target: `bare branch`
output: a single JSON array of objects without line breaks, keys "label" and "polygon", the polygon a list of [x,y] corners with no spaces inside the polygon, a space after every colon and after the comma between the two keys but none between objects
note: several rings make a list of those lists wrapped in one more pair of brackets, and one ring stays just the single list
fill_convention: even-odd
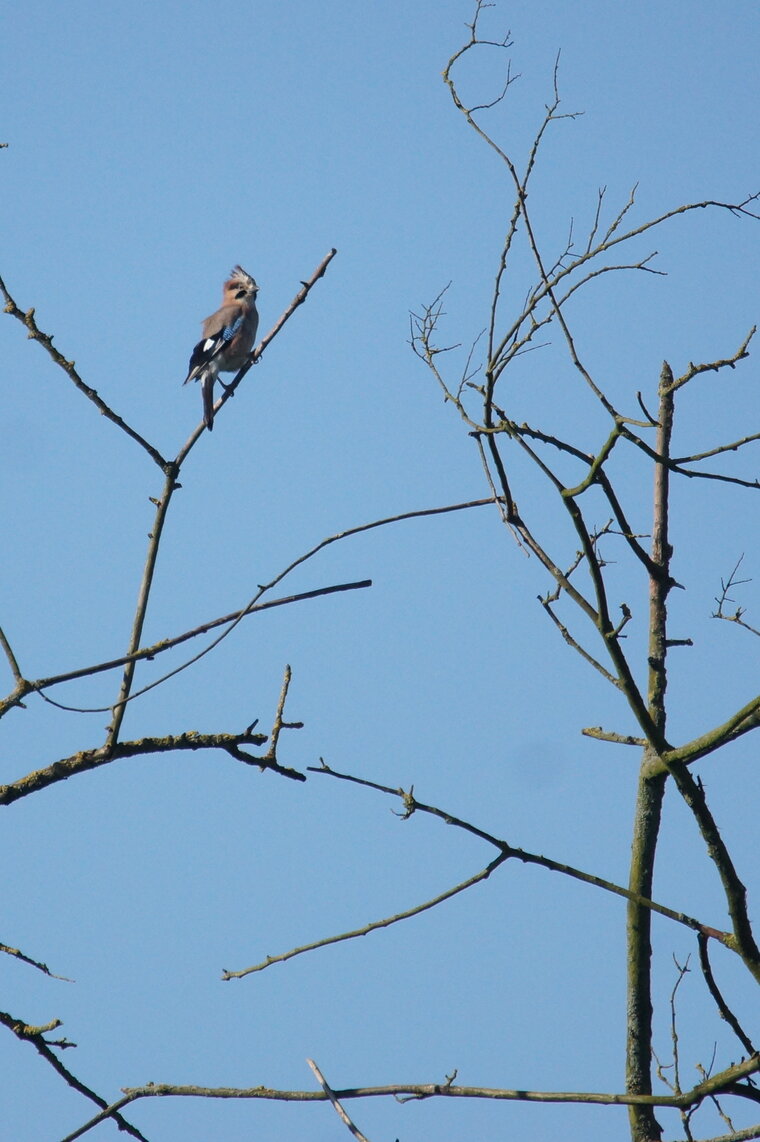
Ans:
[{"label": "bare branch", "polygon": [[653,757],[648,764],[647,775],[654,776],[668,771],[668,767],[680,763],[689,765],[715,751],[731,741],[760,726],[760,695],[752,699],[723,723],[702,735],[679,747],[665,751],[661,757]]},{"label": "bare branch", "polygon": [[[319,767],[308,767],[309,772],[318,773],[375,790],[403,800],[404,808],[402,819],[406,820],[418,811],[437,817],[449,825],[460,829],[494,846],[505,859],[516,859],[525,864],[533,864],[570,877],[617,895],[716,940],[735,951],[734,942],[730,934],[704,924],[694,918],[661,905],[631,890],[547,857],[518,848],[439,808],[418,801],[412,790],[396,789],[362,778],[336,771],[322,761]],[[482,872],[472,883],[485,877]],[[490,866],[487,875],[494,870]]]},{"label": "bare branch", "polygon": [[[461,1086],[452,1082],[421,1084],[389,1084],[381,1086],[347,1088],[333,1091],[334,1096],[342,1101],[358,1098],[411,1096],[418,1099],[442,1097],[447,1098],[484,1099],[540,1103],[666,1107],[678,1109],[695,1105],[717,1093],[736,1093],[731,1088],[742,1079],[757,1073],[760,1068],[760,1058],[753,1057],[713,1075],[688,1091],[675,1095],[642,1095],[626,1093],[571,1092]],[[325,1091],[305,1091],[268,1088],[262,1085],[251,1088],[186,1086],[162,1083],[152,1083],[142,1087],[124,1088],[124,1096],[78,1130],[66,1136],[61,1142],[72,1142],[129,1103],[143,1098],[188,1097],[230,1099],[254,1099],[305,1103],[329,1101]]]},{"label": "bare branch", "polygon": [[[489,498],[445,507],[412,511],[357,526],[335,534],[321,541],[305,553],[298,557],[268,583],[260,586],[249,602],[232,620],[227,628],[201,651],[182,664],[131,695],[132,699],[143,694],[184,670],[212,651],[220,643],[231,634],[238,624],[247,615],[258,608],[259,600],[282,581],[294,570],[313,557],[329,545],[354,535],[383,526],[409,519],[437,515],[493,503],[493,499]],[[371,584],[371,580],[364,580],[361,585]],[[4,711],[0,705],[0,715]]]},{"label": "bare branch", "polygon": [[337,1097],[330,1087],[316,1063],[312,1059],[307,1058],[307,1063],[312,1070],[321,1086],[340,1118],[348,1128],[351,1134],[361,1142],[369,1142],[365,1135],[359,1131],[339,1101]]},{"label": "bare branch", "polygon": [[65,982],[75,982],[69,978],[52,972],[47,965],[28,956],[16,948],[0,943],[0,953],[9,955],[35,968],[50,977]]},{"label": "bare branch", "polygon": [[[751,1140],[760,1138],[760,1123],[742,1130],[736,1131],[731,1131],[731,1133],[713,1137],[708,1139],[694,1140],[694,1142],[751,1142]],[[733,1093],[740,1093],[735,1087]]]},{"label": "bare branch", "polygon": [[23,684],[24,680],[14,653],[2,628],[0,628],[0,646],[4,652],[7,658],[14,678],[17,684]]},{"label": "bare branch", "polygon": [[236,971],[223,970],[221,978],[224,982],[234,978],[240,978],[265,969],[276,963],[284,962],[299,955],[327,946],[363,936],[429,910],[486,879],[502,863],[509,857],[503,854],[498,857],[480,872],[428,901],[396,914],[367,924],[362,927],[300,946],[274,956],[268,955],[265,960],[250,967]]},{"label": "bare branch", "polygon": [[760,637],[760,631],[744,621],[745,609],[738,606],[733,614],[726,613],[725,608],[726,604],[735,602],[727,593],[739,586],[748,584],[751,579],[738,579],[737,574],[744,557],[742,554],[733,569],[727,581],[721,580],[721,595],[715,599],[717,606],[717,610],[711,617],[735,623],[750,632]]},{"label": "bare branch", "polygon": [[[691,478],[714,480],[748,488],[754,490],[760,488],[760,480],[753,481],[718,473],[695,471],[682,466],[682,460],[669,457],[664,460],[658,455],[657,451],[629,429],[627,425],[634,423],[628,418],[620,418],[623,433],[629,441],[657,463],[666,463],[672,472]],[[735,450],[731,444],[714,450],[714,455],[724,451]],[[693,456],[695,462],[709,454],[705,453]],[[752,438],[748,437],[745,441],[738,442],[739,446],[745,443],[749,443]],[[688,463],[690,458],[685,458]]]},{"label": "bare branch", "polygon": [[696,376],[707,371],[713,371],[717,372],[727,367],[733,369],[739,361],[749,356],[748,347],[757,327],[753,326],[745,339],[732,357],[725,359],[721,359],[711,363],[698,364],[690,363],[684,374],[672,381],[672,392],[686,384]]},{"label": "bare branch", "polygon": [[[6,699],[0,700],[0,718],[15,706],[23,705],[22,699],[32,693],[38,693],[44,700],[62,710],[80,713],[108,712],[111,707],[88,707],[67,705],[53,700],[43,691],[56,685],[115,669],[133,661],[152,660],[162,653],[218,627],[233,623],[249,615],[265,610],[331,594],[372,587],[372,579],[319,588],[264,602],[254,602],[239,610],[206,622],[180,635],[164,639],[150,646],[142,648],[134,653],[60,674],[32,680],[22,679]],[[213,649],[215,643],[187,663],[131,695],[129,701],[133,700],[188,666]]]},{"label": "bare branch", "polygon": [[13,783],[0,785],[0,805],[8,805],[30,794],[73,776],[101,767],[123,758],[185,750],[218,749],[243,762],[297,781],[304,781],[306,777],[297,770],[284,767],[266,757],[257,757],[244,753],[241,747],[245,745],[261,746],[267,737],[247,730],[239,734],[203,734],[191,730],[180,735],[169,735],[159,738],[146,737],[132,741],[117,742],[113,747],[102,746],[94,749],[81,751],[69,757],[60,759],[47,768],[35,771]]},{"label": "bare branch", "polygon": [[[597,202],[594,216],[585,251],[587,254],[593,248],[597,234],[599,230],[602,209],[607,188],[606,187],[600,187],[597,193]],[[606,236],[609,237],[609,230]]]},{"label": "bare branch", "polygon": [[592,738],[613,743],[636,746],[641,748],[646,746],[646,740],[642,738],[603,730],[602,727],[586,727],[581,730],[582,735]]},{"label": "bare branch", "polygon": [[[632,208],[635,202],[636,193],[638,189],[638,182],[632,188],[627,202],[619,212],[610,225],[607,230],[602,241],[601,246],[607,244],[619,227],[626,215]],[[592,244],[590,241],[588,249],[592,249]]]},{"label": "bare branch", "polygon": [[260,759],[251,759],[264,768],[269,767],[276,767],[279,771],[280,767],[277,761],[277,747],[282,729],[299,729],[304,727],[302,722],[284,722],[284,709],[292,677],[291,666],[285,665],[283,681],[271,733],[269,738],[270,744],[267,753]]},{"label": "bare branch", "polygon": [[539,601],[560,632],[566,643],[573,649],[607,681],[619,689],[621,685],[619,678],[612,674],[587,651],[582,646],[570,633],[568,629],[560,620],[553,610],[549,600],[539,596]]},{"label": "bare branch", "polygon": [[[102,663],[32,681],[23,680],[6,698],[0,701],[0,718],[15,706],[23,705],[23,699],[31,693],[41,691],[55,685],[145,659],[149,660],[166,650],[219,626],[230,624],[227,630],[200,653],[165,675],[130,695],[129,701],[160,684],[195,662],[216,647],[244,617],[257,611],[335,592],[365,588],[371,585],[371,580],[320,588],[268,602],[260,602],[262,596],[283,581],[287,575],[330,545],[341,540],[366,531],[411,519],[430,517],[497,503],[492,497],[455,504],[401,513],[347,529],[326,538],[298,557],[268,583],[259,587],[256,593],[243,608],[233,613],[207,622],[183,634],[170,639],[163,639],[151,646],[139,649],[130,654]],[[61,707],[81,712],[99,712],[107,708]]]},{"label": "bare branch", "polygon": [[[5,1012],[0,1012],[0,1022],[10,1030],[18,1039],[31,1043],[37,1051],[64,1080],[70,1087],[105,1110],[108,1106],[107,1102],[74,1076],[60,1061],[51,1049],[52,1045],[62,1048],[76,1046],[65,1039],[54,1043],[43,1038],[45,1034],[61,1025],[61,1021],[56,1019],[44,1027],[33,1027]],[[142,1133],[128,1122],[114,1109],[109,1114],[123,1131],[142,1142],[149,1142]]]},{"label": "bare branch", "polygon": [[676,981],[671,992],[670,1003],[670,1009],[671,1039],[673,1047],[673,1058],[674,1082],[673,1086],[676,1093],[681,1093],[679,1062],[679,1039],[677,1027],[676,1002],[677,993],[686,975],[690,970],[688,964],[689,960],[688,956],[685,965],[679,965],[674,956],[674,961],[678,974]]},{"label": "bare branch", "polygon": [[728,1006],[715,980],[709,958],[708,940],[701,934],[697,936],[701,969],[709,991],[715,1002],[721,1017],[730,1026],[741,1043],[743,1048],[749,1056],[757,1053],[751,1041],[740,1025],[738,1020]]},{"label": "bare branch", "polygon": [[755,940],[748,912],[746,889],[738,874],[727,846],[708,807],[702,783],[694,778],[685,763],[669,764],[668,769],[684,801],[691,811],[697,823],[709,856],[713,862],[720,878],[733,928],[733,946],[756,981],[760,982],[760,951]]},{"label": "bare branch", "polygon": [[167,462],[156,449],[125,421],[100,397],[98,393],[84,382],[76,370],[74,361],[66,359],[53,345],[53,337],[40,330],[36,323],[34,307],[24,313],[18,306],[0,277],[0,289],[5,299],[4,311],[17,318],[28,330],[28,338],[38,342],[53,360],[66,374],[80,391],[95,405],[99,412],[121,429],[141,446],[161,469],[165,471]]},{"label": "bare branch", "polygon": [[697,472],[678,466],[674,462],[671,469],[677,473],[692,478],[711,480],[730,484],[753,490],[760,490],[760,479],[748,480],[719,473],[701,472]]},{"label": "bare branch", "polygon": [[682,465],[688,463],[695,463],[708,458],[728,452],[735,452],[746,445],[760,440],[760,433],[754,433],[727,444],[718,446],[703,452],[685,456],[673,458],[673,464],[678,465]]}]

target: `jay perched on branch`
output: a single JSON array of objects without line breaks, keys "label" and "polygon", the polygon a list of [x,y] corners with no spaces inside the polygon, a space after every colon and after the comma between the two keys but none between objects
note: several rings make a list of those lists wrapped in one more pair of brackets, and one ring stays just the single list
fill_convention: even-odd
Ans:
[{"label": "jay perched on branch", "polygon": [[189,362],[189,371],[184,383],[193,380],[201,380],[204,423],[209,430],[213,429],[214,409],[213,390],[214,382],[220,372],[237,372],[245,363],[253,347],[257,331],[259,318],[255,302],[259,287],[249,274],[237,264],[223,287],[223,298],[221,307],[203,322],[203,337],[194,349]]}]

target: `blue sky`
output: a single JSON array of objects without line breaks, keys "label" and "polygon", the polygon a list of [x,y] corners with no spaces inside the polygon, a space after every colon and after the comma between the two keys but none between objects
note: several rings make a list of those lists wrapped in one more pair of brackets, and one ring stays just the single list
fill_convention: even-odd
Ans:
[{"label": "blue sky", "polygon": [[[5,224],[0,275],[101,396],[166,455],[174,455],[200,419],[200,393],[181,386],[190,350],[236,261],[257,277],[263,334],[332,246],[339,250],[327,273],[190,456],[167,523],[145,635],[150,642],[244,605],[256,588],[325,536],[377,518],[488,495],[473,443],[409,346],[409,316],[450,281],[442,341],[469,346],[486,323],[493,279],[513,194],[497,161],[455,111],[439,73],[466,36],[470,3],[165,2],[157,5],[73,1],[14,10],[0,48],[5,95],[0,132]],[[0,855],[7,874],[2,939],[77,982],[58,983],[2,957],[2,1009],[38,1025],[58,1016],[77,1047],[63,1061],[104,1098],[146,1081],[312,1089],[311,1055],[334,1086],[441,1081],[456,1067],[462,1084],[550,1089],[623,1089],[624,948],[622,903],[537,869],[509,867],[467,894],[407,923],[223,985],[219,973],[413,906],[476,873],[494,854],[433,820],[394,818],[389,798],[316,776],[302,786],[201,753],[125,760],[24,799],[5,810]],[[287,579],[283,593],[371,577],[374,588],[268,612],[244,622],[215,653],[131,706],[125,736],[270,727],[286,662],[294,669],[287,714],[305,725],[282,742],[283,762],[301,769],[318,761],[416,795],[523,847],[625,882],[637,756],[579,736],[587,724],[634,731],[622,701],[566,648],[535,600],[548,584],[487,507],[383,528],[336,544]],[[691,200],[740,200],[759,188],[757,82],[760,17],[755,4],[601,4],[502,4],[484,14],[484,33],[514,39],[508,57],[521,77],[487,125],[521,163],[549,98],[557,51],[562,110],[584,114],[553,125],[530,191],[541,243],[557,256],[570,228],[587,232],[602,185],[613,213],[639,183],[635,222]],[[87,402],[9,317],[0,326],[6,380],[0,458],[6,506],[0,621],[29,677],[114,657],[125,648],[160,476],[147,457]],[[631,414],[637,389],[652,399],[663,357],[675,368],[731,355],[758,319],[758,223],[700,211],[636,245],[669,275],[609,274],[567,310],[587,364]],[[757,507],[750,493],[693,481],[675,492],[676,577],[690,588],[670,600],[674,636],[695,639],[671,669],[673,739],[688,740],[753,696],[756,648],[741,630],[710,620],[714,594],[740,554],[751,579],[740,598],[757,620]],[[507,1137],[593,1141],[626,1136],[625,1112],[601,1108],[373,1102],[350,1107],[371,1142]],[[152,1141],[294,1137],[320,1142],[347,1135],[330,1108],[149,1100],[129,1116]],[[90,1107],[8,1032],[0,1040],[7,1138],[52,1142],[88,1119]],[[508,391],[514,413],[596,448],[606,427],[579,388],[555,330],[549,346],[524,358]],[[758,430],[756,356],[735,370],[695,381],[678,407],[683,453]],[[34,701],[3,719],[3,782],[101,741],[106,715],[72,715]],[[674,796],[668,799],[656,898],[721,926],[725,909],[691,821]],[[700,770],[745,877],[757,862],[753,743],[746,738]],[[683,985],[683,1069],[739,1056],[692,974]],[[656,921],[659,1045],[667,1057],[672,960],[695,951],[684,931]],[[611,581],[635,613],[630,645],[640,668],[646,587],[612,548]],[[526,474],[522,494],[568,562],[575,545],[542,485]],[[492,48],[461,74],[467,95],[493,96],[506,56]],[[110,675],[60,688],[55,697],[76,707],[109,705],[116,683]],[[618,475],[645,531],[650,474],[627,466]],[[755,477],[758,454],[749,454],[733,470]],[[740,975],[719,962],[747,1011]],[[702,1134],[722,1132],[706,1113]],[[91,1138],[117,1137],[106,1123]]]}]

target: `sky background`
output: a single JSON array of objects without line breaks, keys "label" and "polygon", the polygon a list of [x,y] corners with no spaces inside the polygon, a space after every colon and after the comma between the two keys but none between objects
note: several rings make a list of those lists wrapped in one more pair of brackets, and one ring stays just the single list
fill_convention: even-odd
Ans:
[{"label": "sky background", "polygon": [[[167,456],[174,456],[201,418],[198,387],[181,388],[190,352],[231,266],[239,262],[257,278],[263,335],[332,246],[339,250],[328,271],[187,459],[165,532],[143,642],[174,635],[233,609],[324,536],[379,518],[489,495],[473,441],[409,346],[409,316],[449,283],[441,342],[465,346],[444,359],[454,377],[487,319],[499,251],[514,197],[503,168],[456,111],[440,76],[475,8],[464,0],[346,3],[163,0],[159,5],[75,1],[18,7],[5,19],[0,164],[5,208],[0,272],[12,294],[108,403]],[[302,785],[203,752],[124,760],[18,801],[4,812],[0,857],[5,872],[2,939],[77,983],[57,982],[2,956],[0,1008],[35,1025],[62,1018],[66,1066],[106,1099],[145,1081],[314,1089],[309,1055],[334,1087],[457,1079],[462,1085],[615,1091],[624,1089],[624,904],[538,868],[509,866],[468,893],[401,925],[223,984],[219,974],[414,906],[483,869],[494,851],[428,817],[399,820],[389,797],[315,775]],[[294,671],[286,715],[305,724],[281,738],[280,761],[302,770],[322,757],[336,769],[415,794],[520,846],[625,883],[638,755],[580,737],[584,725],[636,732],[624,702],[566,647],[535,599],[550,586],[488,507],[389,526],[336,544],[286,579],[281,594],[371,577],[374,587],[249,617],[213,654],[131,705],[121,736],[270,728],[286,662]],[[481,103],[499,91],[506,60],[521,77],[486,124],[521,167],[550,95],[557,51],[562,110],[585,114],[554,124],[539,157],[530,200],[540,242],[552,261],[563,249],[572,219],[580,245],[605,185],[611,217],[638,183],[635,223],[691,200],[738,201],[759,188],[757,86],[760,16],[755,3],[551,3],[500,4],[483,14],[483,35],[515,41],[508,53],[487,48],[460,73],[465,97]],[[5,381],[0,456],[5,502],[0,621],[28,678],[115,657],[125,649],[161,475],[145,454],[91,405],[10,317],[0,322]],[[621,408],[636,416],[636,391],[653,407],[659,367],[731,356],[759,317],[759,223],[701,210],[632,246],[636,258],[655,250],[667,275],[607,274],[567,308],[583,360]],[[727,716],[756,693],[757,642],[710,617],[721,581],[744,553],[742,602],[759,625],[757,500],[750,492],[694,480],[674,491],[675,576],[689,588],[671,596],[671,634],[696,644],[672,656],[670,738],[685,742]],[[627,1137],[625,1110],[455,1101],[408,1103],[372,1100],[348,1106],[371,1142],[510,1138],[598,1142]],[[349,1136],[329,1106],[157,1099],[131,1106],[128,1116],[152,1142],[293,1138],[322,1142]],[[2,1140],[55,1142],[94,1113],[31,1048],[1,1032]],[[583,392],[554,329],[545,348],[520,360],[502,397],[513,414],[596,450],[608,428]],[[736,369],[694,381],[678,404],[678,452],[704,449],[759,429],[756,356]],[[101,742],[107,715],[65,714],[37,699],[3,719],[3,782]],[[655,898],[723,928],[726,910],[692,821],[672,791],[666,805]],[[757,864],[756,743],[748,737],[699,767],[717,818],[746,881]],[[741,1055],[692,971],[678,993],[683,1087]],[[670,1062],[669,994],[694,942],[683,929],[655,918],[658,1053]],[[561,562],[571,562],[576,544],[544,486],[517,465],[518,499]],[[612,540],[606,551],[614,597],[632,607],[629,648],[641,679],[646,585]],[[616,470],[636,525],[647,532],[651,473],[623,461]],[[119,677],[103,674],[50,695],[72,706],[108,706]],[[760,1012],[728,954],[714,956],[722,986],[751,1022]],[[187,647],[137,672],[141,685],[188,658]],[[720,467],[754,479],[757,451]],[[509,290],[520,303],[530,278],[519,258]],[[724,1133],[726,1124],[706,1109],[697,1136]],[[662,1114],[667,1139],[683,1137],[676,1115]],[[737,1126],[758,1117],[732,1105]],[[116,1138],[108,1122],[87,1137]]]}]

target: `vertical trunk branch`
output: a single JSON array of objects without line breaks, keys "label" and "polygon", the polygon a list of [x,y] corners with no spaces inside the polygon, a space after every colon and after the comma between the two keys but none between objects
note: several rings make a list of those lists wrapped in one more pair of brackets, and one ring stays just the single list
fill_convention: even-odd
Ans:
[{"label": "vertical trunk branch", "polygon": [[[167,467],[166,481],[160,500],[156,501],[156,510],[154,524],[149,536],[149,544],[130,638],[127,650],[128,655],[135,654],[140,647],[143,627],[149,599],[162,531],[173,493],[177,486],[177,469],[175,464]],[[118,697],[113,709],[113,718],[107,730],[106,748],[110,750],[116,744],[126,710],[126,704],[130,695],[137,662],[133,659],[126,664]]]},{"label": "vertical trunk branch", "polygon": [[[670,589],[670,562],[672,551],[668,538],[669,470],[666,461],[670,455],[674,408],[673,373],[666,361],[660,374],[657,454],[660,459],[655,463],[651,557],[653,567],[649,583],[648,710],[661,738],[665,738],[666,716],[667,595]],[[651,912],[631,900],[628,907],[627,928],[628,954],[628,1001],[626,1078],[628,1092],[651,1095],[652,1021],[651,974]],[[645,773],[653,748],[650,744],[645,751],[639,781],[633,833],[629,889],[640,896],[652,898],[654,863],[664,795],[666,776],[647,777]],[[635,1142],[654,1142],[662,1137],[662,1130],[650,1107],[630,1107],[631,1134]]]}]

